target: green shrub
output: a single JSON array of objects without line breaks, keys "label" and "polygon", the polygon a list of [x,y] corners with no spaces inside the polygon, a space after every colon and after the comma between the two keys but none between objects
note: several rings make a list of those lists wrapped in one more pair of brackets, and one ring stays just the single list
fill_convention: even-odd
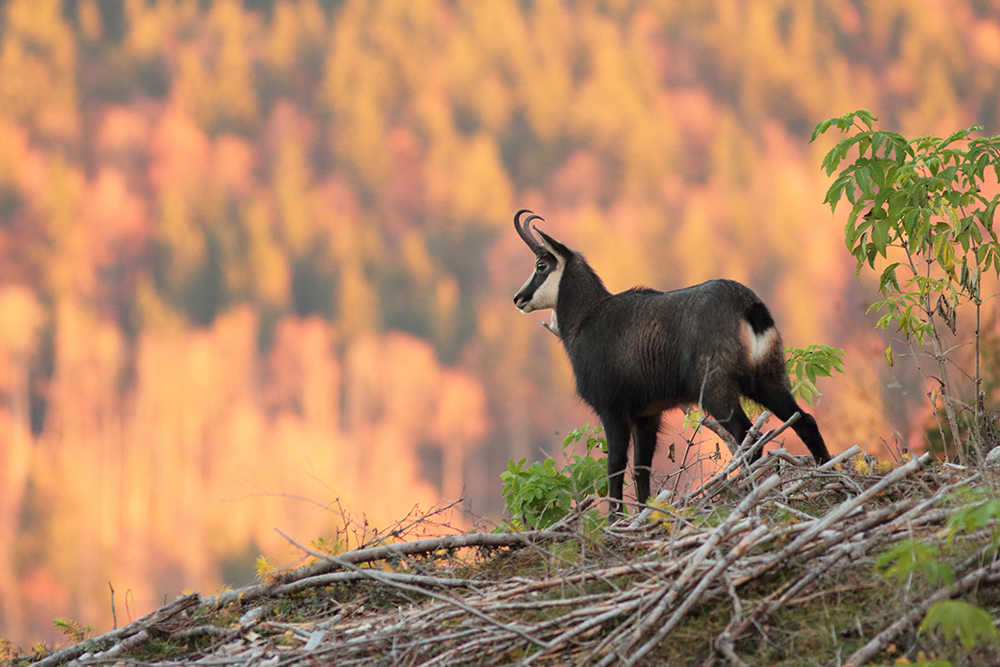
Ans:
[{"label": "green shrub", "polygon": [[562,446],[565,450],[570,444],[584,440],[586,445],[586,455],[571,455],[569,462],[562,467],[551,457],[524,467],[526,459],[508,461],[508,470],[501,474],[506,509],[516,527],[541,529],[549,527],[567,515],[575,506],[594,496],[605,497],[608,492],[606,462],[602,459],[594,458],[595,450],[606,452],[606,440],[598,435],[603,429],[599,427],[590,430],[589,423],[581,429],[576,429],[564,438]]}]

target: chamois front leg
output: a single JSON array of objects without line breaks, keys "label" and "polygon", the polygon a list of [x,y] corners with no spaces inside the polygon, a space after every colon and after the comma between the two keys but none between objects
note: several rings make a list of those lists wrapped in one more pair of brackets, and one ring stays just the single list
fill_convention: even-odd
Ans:
[{"label": "chamois front leg", "polygon": [[635,421],[633,442],[634,472],[637,502],[644,505],[650,496],[650,489],[651,469],[657,442],[662,413],[658,413],[652,416],[637,418]]},{"label": "chamois front leg", "polygon": [[609,522],[612,522],[622,514],[623,508],[623,486],[630,436],[630,429],[626,421],[619,416],[600,415],[608,444],[607,467],[609,482],[609,497],[611,501],[609,516]]}]

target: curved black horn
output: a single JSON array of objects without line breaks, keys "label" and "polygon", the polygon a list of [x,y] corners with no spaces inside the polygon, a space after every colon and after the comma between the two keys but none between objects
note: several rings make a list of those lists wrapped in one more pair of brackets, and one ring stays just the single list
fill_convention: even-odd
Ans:
[{"label": "curved black horn", "polygon": [[[535,214],[531,211],[527,209],[521,209],[514,215],[514,225],[519,235],[534,253],[538,254],[543,249],[540,243],[534,237],[528,227],[530,221],[535,219],[544,220],[542,217]],[[522,223],[520,217],[526,213],[532,214]]]}]

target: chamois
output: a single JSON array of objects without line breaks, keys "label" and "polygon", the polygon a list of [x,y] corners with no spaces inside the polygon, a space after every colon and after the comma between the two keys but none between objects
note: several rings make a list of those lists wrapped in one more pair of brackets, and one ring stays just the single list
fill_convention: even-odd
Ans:
[{"label": "chamois", "polygon": [[612,516],[621,512],[624,474],[630,440],[634,442],[634,475],[638,503],[645,504],[650,494],[650,471],[663,411],[698,404],[741,443],[752,424],[740,405],[741,394],[757,402],[785,421],[798,411],[802,416],[792,426],[819,464],[831,458],[814,418],[800,409],[790,390],[781,339],[768,308],[752,290],[733,280],[717,279],[686,288],[663,292],[639,287],[612,295],[583,256],[533,226],[541,240],[533,235],[528,223],[544,219],[523,208],[513,216],[518,234],[536,256],[534,272],[513,298],[516,308],[525,313],[548,308],[553,309],[551,324],[544,325],[562,340],[574,372],[578,394],[594,409],[603,424],[608,444],[608,467]]}]

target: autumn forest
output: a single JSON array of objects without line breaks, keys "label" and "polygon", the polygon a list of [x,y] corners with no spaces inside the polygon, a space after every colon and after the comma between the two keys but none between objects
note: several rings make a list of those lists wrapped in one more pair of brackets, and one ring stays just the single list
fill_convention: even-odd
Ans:
[{"label": "autumn forest", "polygon": [[[846,349],[846,374],[824,382],[815,414],[834,453],[856,443],[873,452],[923,446],[923,391],[917,373],[881,359],[890,336],[872,329],[872,284],[857,280],[843,241],[843,221],[822,204],[828,181],[819,164],[835,137],[808,143],[815,122],[859,108],[871,108],[885,127],[912,135],[944,133],[975,123],[1000,134],[1000,4],[994,0],[648,0],[7,0],[0,2],[0,633],[23,648],[51,637],[54,616],[110,629],[109,581],[118,592],[118,619],[143,614],[185,589],[209,591],[250,580],[258,554],[291,563],[296,553],[273,528],[305,541],[338,534],[346,515],[374,526],[462,499],[451,520],[466,527],[502,518],[499,473],[509,460],[555,454],[566,432],[594,418],[577,399],[565,352],[535,317],[518,314],[510,299],[532,269],[532,257],[510,225],[515,210],[528,207],[547,218],[542,228],[584,253],[613,292],[638,284],[667,289],[721,276],[744,281],[769,302],[788,345],[830,344]],[[683,441],[678,420],[661,436]]]}]

